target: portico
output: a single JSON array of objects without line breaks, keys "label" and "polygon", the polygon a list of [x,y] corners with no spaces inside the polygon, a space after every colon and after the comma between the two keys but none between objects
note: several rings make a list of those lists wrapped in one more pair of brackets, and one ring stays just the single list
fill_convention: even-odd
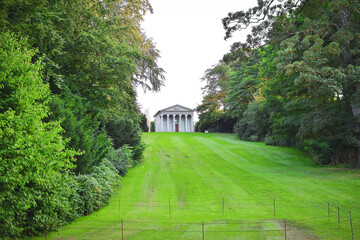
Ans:
[{"label": "portico", "polygon": [[194,110],[179,105],[175,105],[159,111],[154,115],[155,121],[155,131],[158,132],[194,132],[194,125],[193,114]]}]

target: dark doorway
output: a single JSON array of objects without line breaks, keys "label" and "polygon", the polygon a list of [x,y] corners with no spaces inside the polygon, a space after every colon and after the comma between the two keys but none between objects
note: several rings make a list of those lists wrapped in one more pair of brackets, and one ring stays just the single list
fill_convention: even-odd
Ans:
[{"label": "dark doorway", "polygon": [[175,132],[179,132],[179,127],[177,123],[175,126]]}]

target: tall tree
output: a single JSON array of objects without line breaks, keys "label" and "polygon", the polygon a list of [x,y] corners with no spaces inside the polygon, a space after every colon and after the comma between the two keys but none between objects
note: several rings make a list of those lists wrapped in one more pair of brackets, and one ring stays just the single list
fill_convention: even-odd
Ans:
[{"label": "tall tree", "polygon": [[[58,1],[45,0],[41,1],[30,0],[26,1],[12,0],[0,4],[0,30],[8,29],[17,33],[22,36],[28,36],[30,45],[39,49],[38,54],[33,59],[43,57],[44,68],[43,81],[49,83],[52,93],[59,96],[50,103],[53,113],[52,119],[64,119],[62,125],[65,130],[64,136],[71,138],[69,145],[85,153],[78,157],[76,172],[87,173],[92,165],[104,157],[109,145],[103,135],[102,129],[108,122],[129,119],[136,124],[125,124],[134,127],[130,132],[138,129],[139,116],[136,104],[136,86],[140,84],[147,90],[158,91],[164,82],[163,71],[157,64],[159,54],[154,44],[141,29],[144,14],[153,10],[148,0],[136,1],[132,0],[102,1],[94,0],[84,1],[80,0]],[[120,135],[111,133],[112,138]],[[84,166],[82,170],[78,169],[80,165]],[[137,132],[133,137],[138,138]]]},{"label": "tall tree", "polygon": [[234,121],[230,116],[226,115],[226,106],[224,103],[226,97],[226,93],[228,89],[229,81],[231,73],[228,65],[224,62],[220,62],[211,68],[206,70],[204,75],[201,80],[206,83],[202,89],[204,97],[202,103],[196,109],[199,114],[199,122],[197,125],[198,130],[201,131],[211,129],[214,131],[221,131],[232,132]]},{"label": "tall tree", "polygon": [[35,51],[30,48],[25,38],[19,39],[13,34],[1,32],[0,37],[0,171],[0,236],[19,236],[22,232],[32,233],[42,228],[43,224],[42,219],[55,216],[59,212],[69,207],[68,198],[72,192],[68,187],[67,173],[73,166],[72,162],[75,152],[65,148],[65,142],[60,134],[62,130],[59,122],[53,121],[44,123],[44,119],[48,117],[50,111],[46,105],[50,94],[49,86],[43,83],[41,78],[42,66],[41,61],[32,61]]},{"label": "tall tree", "polygon": [[[350,153],[355,146],[359,149],[357,155],[357,168],[360,164],[359,105],[359,40],[359,1],[335,0],[316,0],[312,1],[304,0],[297,1],[291,0],[277,2],[273,0],[258,0],[258,5],[246,11],[241,11],[229,14],[222,22],[226,31],[225,39],[231,37],[232,32],[252,27],[252,32],[245,43],[235,43],[232,50],[262,48],[266,45],[275,46],[279,51],[275,52],[275,71],[270,69],[269,80],[264,81],[265,97],[268,103],[273,106],[270,121],[272,121],[272,134],[278,134],[292,138],[296,137],[299,144],[312,151],[318,152],[328,162],[337,162],[328,159],[351,158],[349,154],[338,151],[341,147]],[[341,126],[356,126],[347,129]],[[353,140],[356,133],[358,135],[357,140]]]}]

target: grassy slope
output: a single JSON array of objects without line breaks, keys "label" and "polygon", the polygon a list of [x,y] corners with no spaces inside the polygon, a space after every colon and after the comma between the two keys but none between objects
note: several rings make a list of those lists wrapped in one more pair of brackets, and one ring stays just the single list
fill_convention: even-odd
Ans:
[{"label": "grassy slope", "polygon": [[[121,224],[119,220],[124,219],[125,239],[201,239],[201,221],[205,222],[205,239],[284,239],[282,218],[288,221],[288,237],[295,239],[315,239],[319,236],[328,239],[351,239],[348,210],[352,211],[355,239],[360,238],[360,205],[358,201],[360,194],[359,172],[351,172],[347,170],[317,167],[299,151],[291,148],[268,147],[261,143],[253,143],[238,141],[233,135],[221,134],[157,133],[144,134],[145,141],[148,146],[145,153],[144,163],[130,170],[128,174],[123,180],[123,186],[107,207],[87,217],[82,218],[56,232],[49,235],[49,239],[121,239]],[[338,231],[337,206],[340,206],[341,228]],[[328,212],[328,201],[330,205],[331,220],[329,225]],[[274,198],[276,206],[276,216],[274,216]],[[169,214],[169,199],[171,211],[171,220]],[[121,207],[119,217],[119,198]],[[222,206],[224,198],[224,217]]]}]

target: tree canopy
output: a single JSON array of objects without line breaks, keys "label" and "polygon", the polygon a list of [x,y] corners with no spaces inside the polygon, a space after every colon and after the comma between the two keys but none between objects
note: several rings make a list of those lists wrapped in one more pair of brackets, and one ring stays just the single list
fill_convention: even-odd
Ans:
[{"label": "tree canopy", "polygon": [[79,216],[88,214],[106,204],[112,194],[113,188],[119,184],[120,177],[126,173],[128,168],[140,162],[142,153],[145,147],[142,141],[140,123],[143,119],[136,102],[136,87],[140,85],[144,90],[159,91],[164,82],[163,69],[156,63],[160,56],[155,44],[146,35],[140,26],[145,12],[152,12],[152,6],[148,0],[86,0],[53,1],[47,0],[7,0],[0,3],[0,132],[1,138],[0,161],[0,238],[21,238],[25,235],[33,235],[43,231],[45,218],[50,231]]},{"label": "tree canopy", "polygon": [[[218,76],[208,82],[206,88],[217,88],[215,86],[226,89],[220,103],[211,97],[211,93],[205,93],[204,100],[209,106],[222,104],[225,115],[238,118],[234,129],[241,139],[255,141],[264,141],[268,144],[283,145],[295,145],[304,150],[319,164],[352,164],[360,167],[360,97],[359,64],[360,18],[358,1],[337,0],[333,1],[323,0],[288,0],[284,1],[258,0],[256,6],[245,11],[232,12],[222,20],[225,31],[225,39],[230,38],[235,31],[251,28],[251,32],[245,42],[232,44],[231,52],[225,54],[219,65],[225,65],[229,75],[225,88],[223,78]],[[200,123],[204,117],[210,121],[205,112],[200,112]]]}]

